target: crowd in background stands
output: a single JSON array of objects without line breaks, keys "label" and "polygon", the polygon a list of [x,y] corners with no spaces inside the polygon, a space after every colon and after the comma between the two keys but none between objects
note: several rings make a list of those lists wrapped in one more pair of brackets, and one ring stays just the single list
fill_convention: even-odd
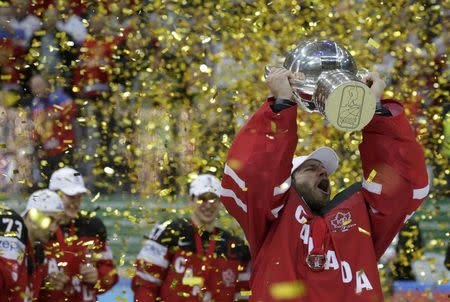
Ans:
[{"label": "crowd in background stands", "polygon": [[[149,60],[149,53],[157,54],[161,51],[158,40],[142,30],[138,30],[137,24],[146,22],[150,25],[152,18],[151,14],[135,10],[133,0],[107,1],[97,1],[88,5],[87,1],[27,0],[11,0],[0,5],[0,170],[4,177],[0,177],[0,191],[9,193],[46,187],[50,173],[63,165],[69,165],[75,167],[87,176],[87,185],[97,191],[109,192],[118,191],[132,191],[132,183],[136,182],[136,146],[141,139],[146,144],[151,138],[139,137],[136,120],[137,106],[129,92],[141,89],[156,77],[171,77],[166,75],[155,75],[144,70],[158,64],[156,56]],[[442,36],[433,37],[438,56],[433,58],[443,71],[448,69],[446,54],[449,38],[445,29]],[[426,79],[427,85],[414,98],[429,98],[424,102],[410,102],[409,110],[420,115],[424,105],[432,103],[428,91],[433,89],[434,78]],[[386,53],[381,69],[387,70],[395,65],[400,77],[402,72],[406,74],[411,66],[406,59],[400,68],[395,58]],[[444,114],[441,132],[449,134],[449,105],[437,114]],[[158,110],[146,112],[147,119],[162,119]],[[449,143],[445,140],[440,150],[447,158],[450,154]],[[147,174],[149,169],[142,169],[147,183],[152,183],[152,179]],[[163,174],[172,175],[170,162]],[[170,62],[170,55],[166,54],[159,59]],[[415,33],[411,32],[411,43],[420,43],[414,40]],[[228,70],[223,66],[216,66],[216,70]],[[179,119],[190,119],[186,115],[180,114]],[[435,144],[435,137],[425,143]],[[195,148],[187,141],[186,148]],[[173,72],[168,64],[167,73]]]},{"label": "crowd in background stands", "polygon": [[[132,82],[132,74],[125,69],[128,59],[126,49],[135,45],[126,39],[132,29],[133,17],[120,14],[130,1],[115,1],[110,5],[99,4],[88,8],[85,1],[68,1],[69,5],[56,7],[57,1],[38,1],[14,0],[0,7],[0,66],[1,74],[0,85],[1,123],[0,144],[0,170],[10,178],[2,178],[2,189],[17,190],[25,184],[31,189],[46,187],[50,173],[63,165],[76,166],[83,171],[108,166],[124,175],[129,172],[131,160],[125,146],[130,144],[114,134],[132,131],[132,119],[123,118],[130,112],[123,111],[115,102],[123,102],[120,95]],[[95,182],[97,189],[102,190],[101,180]],[[15,185],[11,182],[12,178],[23,182]],[[95,180],[91,179],[87,182],[92,186]],[[127,189],[127,184],[123,184],[122,190]]]}]

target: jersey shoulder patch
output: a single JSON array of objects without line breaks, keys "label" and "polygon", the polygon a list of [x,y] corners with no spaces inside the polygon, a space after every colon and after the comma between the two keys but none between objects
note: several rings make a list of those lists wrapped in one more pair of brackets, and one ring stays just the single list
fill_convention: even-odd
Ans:
[{"label": "jersey shoulder patch", "polygon": [[26,227],[23,218],[13,210],[5,207],[0,207],[0,257],[21,262],[20,261],[24,258],[28,237],[27,229]]}]

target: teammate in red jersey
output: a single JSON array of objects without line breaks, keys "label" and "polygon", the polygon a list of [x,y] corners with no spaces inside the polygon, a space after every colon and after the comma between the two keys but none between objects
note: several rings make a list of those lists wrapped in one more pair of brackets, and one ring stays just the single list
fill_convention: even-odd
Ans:
[{"label": "teammate in red jersey", "polygon": [[[43,255],[43,248],[42,244],[46,243],[55,233],[58,223],[61,218],[63,209],[63,205],[61,200],[57,194],[49,190],[41,190],[33,193],[30,197],[25,211],[22,217],[12,210],[4,207],[0,207],[0,301],[11,302],[17,302],[34,301],[37,297],[44,279],[43,271],[45,266]],[[55,285],[51,280],[47,280],[50,287]],[[60,274],[59,278],[63,279],[67,277]]]},{"label": "teammate in red jersey", "polygon": [[[308,156],[293,158],[298,141],[297,132],[297,106],[291,101],[293,92],[290,83],[292,79],[301,80],[302,75],[293,73],[283,68],[274,68],[267,78],[267,83],[273,96],[269,98],[238,133],[229,152],[222,183],[222,201],[228,210],[240,223],[249,242],[253,266],[251,285],[252,294],[250,301],[276,302],[278,298],[273,286],[282,283],[305,289],[298,295],[282,301],[332,302],[337,301],[382,302],[383,298],[377,267],[377,261],[406,221],[416,210],[428,193],[428,180],[422,148],[416,141],[401,104],[394,100],[381,100],[380,106],[372,120],[363,130],[363,140],[359,147],[363,170],[363,182],[351,186],[330,200],[330,186],[329,177],[338,167],[338,155],[328,147],[320,147]],[[375,96],[381,99],[385,85],[376,73],[370,73],[367,79]]]},{"label": "teammate in red jersey", "polygon": [[107,232],[102,220],[94,215],[81,215],[80,210],[82,197],[87,191],[81,174],[72,168],[64,167],[54,172],[50,179],[49,188],[61,196],[64,206],[64,220],[56,231],[56,238],[46,245],[46,260],[48,264],[46,274],[50,276],[56,273],[66,273],[69,278],[63,285],[56,288],[47,288],[40,293],[39,301],[54,301],[93,302],[97,300],[97,295],[111,289],[118,280],[118,275],[113,260],[111,251],[107,241]]},{"label": "teammate in red jersey", "polygon": [[248,248],[241,239],[220,228],[216,227],[215,223],[219,208],[220,181],[214,176],[207,174],[198,176],[190,185],[189,193],[193,210],[189,219],[181,218],[167,221],[154,227],[137,258],[136,265],[136,275],[133,279],[132,286],[135,296],[135,302],[168,301],[174,302],[181,301],[213,301],[220,302],[235,301],[239,290],[237,284],[238,275],[245,276],[244,272],[249,259]]}]

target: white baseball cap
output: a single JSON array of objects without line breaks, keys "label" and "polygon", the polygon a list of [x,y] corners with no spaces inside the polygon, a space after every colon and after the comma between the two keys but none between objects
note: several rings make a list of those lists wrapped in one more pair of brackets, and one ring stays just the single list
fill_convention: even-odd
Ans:
[{"label": "white baseball cap", "polygon": [[221,184],[219,180],[219,179],[212,175],[208,174],[201,174],[191,182],[189,190],[189,195],[199,196],[205,193],[213,193],[217,195],[218,196],[220,196],[221,188]]},{"label": "white baseball cap", "polygon": [[291,174],[303,163],[307,160],[314,159],[320,161],[324,166],[327,171],[328,175],[330,175],[335,172],[339,164],[339,159],[335,151],[328,147],[320,147],[307,156],[301,156],[293,158],[292,165]]},{"label": "white baseball cap", "polygon": [[64,167],[55,171],[51,176],[49,184],[49,189],[53,191],[61,191],[65,194],[71,196],[87,192],[87,188],[85,187],[84,182],[82,176],[79,172],[72,168],[68,167]]},{"label": "white baseball cap", "polygon": [[23,217],[28,211],[32,209],[36,209],[42,212],[60,212],[64,211],[64,206],[62,201],[58,194],[48,189],[40,190],[33,192],[28,200],[28,202],[25,210],[22,214]]}]

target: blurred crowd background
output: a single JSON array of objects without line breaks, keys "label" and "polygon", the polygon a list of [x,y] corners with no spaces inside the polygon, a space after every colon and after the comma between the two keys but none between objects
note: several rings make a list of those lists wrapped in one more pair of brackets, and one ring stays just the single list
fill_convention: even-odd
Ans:
[{"label": "blurred crowd background", "polygon": [[[450,149],[449,50],[450,2],[439,0],[413,1],[409,0],[387,1],[357,0],[331,1],[202,1],[124,0],[110,1],[14,0],[0,2],[0,193],[4,200],[21,200],[20,196],[47,185],[50,174],[59,167],[70,165],[80,171],[92,193],[90,205],[95,208],[103,198],[110,200],[119,194],[120,198],[105,208],[105,214],[125,218],[131,228],[138,228],[148,215],[136,210],[145,203],[126,203],[132,200],[160,200],[177,202],[186,192],[187,185],[197,173],[212,173],[220,178],[227,150],[236,132],[268,95],[263,79],[264,66],[281,65],[285,54],[303,39],[321,38],[335,40],[349,49],[360,67],[378,71],[388,84],[385,97],[399,99],[404,105],[426,154],[432,191],[415,220],[421,225],[428,226],[422,246],[441,253],[446,248],[449,236]],[[341,158],[341,169],[331,178],[335,192],[356,181],[361,181],[358,145],[361,139],[360,133],[344,133],[327,126],[323,117],[299,112],[299,137],[298,154],[310,152],[322,144],[336,149]],[[115,254],[123,266],[127,252],[122,250]],[[176,204],[166,212],[178,212]],[[152,205],[152,214],[159,207]]]}]

